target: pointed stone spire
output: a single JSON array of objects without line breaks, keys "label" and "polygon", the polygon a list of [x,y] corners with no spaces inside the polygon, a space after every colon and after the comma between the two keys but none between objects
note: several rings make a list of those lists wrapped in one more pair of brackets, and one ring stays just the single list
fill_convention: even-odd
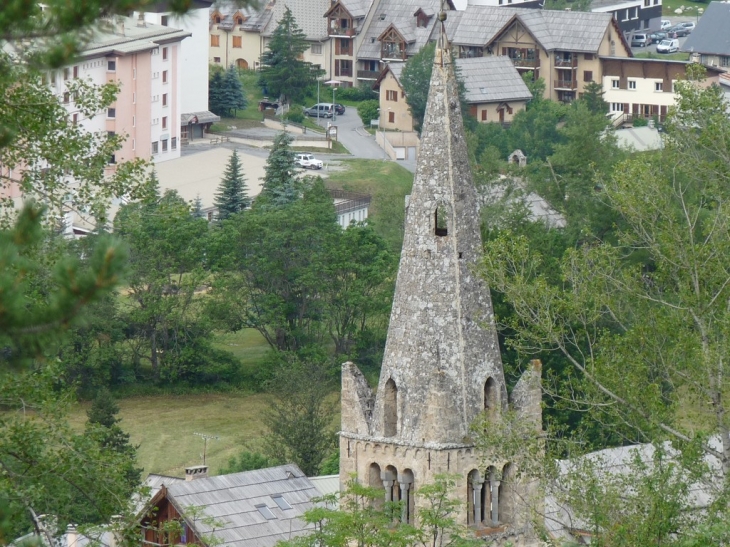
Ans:
[{"label": "pointed stone spire", "polygon": [[486,404],[501,407],[506,404],[506,391],[488,286],[473,272],[483,253],[477,197],[468,160],[458,89],[448,40],[444,28],[446,13],[439,14],[441,30],[436,49],[413,189],[407,212],[404,240],[386,346],[371,426],[372,435],[412,443],[462,443],[469,434],[469,425]]}]

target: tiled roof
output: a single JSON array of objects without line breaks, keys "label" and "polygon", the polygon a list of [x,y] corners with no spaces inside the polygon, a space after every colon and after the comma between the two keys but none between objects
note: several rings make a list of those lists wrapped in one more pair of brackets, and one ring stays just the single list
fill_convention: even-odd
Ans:
[{"label": "tiled roof", "polygon": [[712,54],[726,56],[730,56],[730,3],[718,2],[710,2],[696,27],[689,36],[682,47],[682,51],[704,54]]},{"label": "tiled roof", "polygon": [[300,0],[274,1],[272,0],[263,11],[270,11],[270,18],[266,23],[261,25],[261,33],[265,36],[270,36],[274,31],[278,23],[283,16],[287,6],[290,9],[298,25],[303,31],[309,40],[322,40],[328,38],[327,20],[322,16],[331,6],[331,0]]},{"label": "tiled roof", "polygon": [[454,45],[483,46],[494,40],[499,32],[509,23],[512,18],[517,19],[530,31],[543,48],[549,51],[556,50],[564,50],[590,52],[596,53],[612,19],[611,13],[599,13],[549,10],[469,5],[451,24],[447,19],[447,34]]},{"label": "tiled roof", "polygon": [[353,17],[358,18],[366,16],[372,4],[372,0],[339,0],[340,2],[347,10]]},{"label": "tiled roof", "polygon": [[[377,7],[369,26],[365,31],[358,53],[358,58],[379,59],[381,54],[381,45],[378,38],[392,23],[407,41],[407,52],[409,56],[418,52],[428,41],[434,26],[437,22],[436,14],[440,8],[440,0],[383,0]],[[434,13],[426,27],[417,28],[415,12],[420,8],[429,13]],[[455,12],[449,11],[449,17]]]},{"label": "tiled roof", "polygon": [[[214,529],[199,520],[195,522],[197,535],[211,535],[220,541],[220,546],[241,547],[272,547],[278,542],[301,534],[308,528],[300,518],[305,511],[313,507],[311,499],[321,496],[320,492],[296,465],[288,464],[283,466],[179,482],[167,485],[167,498],[183,513],[186,506],[201,506],[206,515],[224,524]],[[276,501],[277,496],[282,496],[286,508],[282,509]]]},{"label": "tiled roof", "polygon": [[222,2],[217,2],[210,7],[209,12],[212,16],[213,12],[218,12],[222,17],[218,27],[224,30],[231,30],[235,27],[234,22],[233,15],[239,12],[246,18],[242,27],[251,27],[258,23],[261,14],[261,10],[256,10],[250,7],[240,7],[234,2],[224,1]]},{"label": "tiled roof", "polygon": [[492,56],[488,57],[457,59],[456,64],[458,70],[457,74],[460,80],[463,81],[466,89],[465,98],[468,103],[490,103],[514,100],[528,100],[533,97],[510,59],[505,56]]}]

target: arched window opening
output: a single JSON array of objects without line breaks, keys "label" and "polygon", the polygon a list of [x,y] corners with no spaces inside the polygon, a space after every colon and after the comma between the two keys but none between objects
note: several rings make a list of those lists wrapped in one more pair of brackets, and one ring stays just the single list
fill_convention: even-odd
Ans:
[{"label": "arched window opening", "polygon": [[448,212],[445,206],[439,205],[436,210],[434,214],[435,228],[435,235],[439,237],[448,236]]},{"label": "arched window opening", "polygon": [[414,520],[414,497],[413,493],[414,483],[414,475],[411,469],[407,469],[398,475],[399,490],[401,505],[401,522],[406,523],[413,524]]},{"label": "arched window opening", "polygon": [[[368,486],[375,489],[384,489],[382,474],[380,466],[376,463],[372,463],[368,468],[367,483]],[[379,498],[374,501],[374,505],[377,507],[382,507],[384,498]]]},{"label": "arched window opening", "polygon": [[484,488],[485,493],[484,497],[483,518],[484,524],[489,527],[494,527],[498,526],[500,521],[499,508],[499,503],[500,473],[494,466],[490,466],[487,470],[485,476]]},{"label": "arched window opening", "polygon": [[[384,500],[386,504],[391,502],[396,503],[400,502],[401,494],[398,480],[398,472],[396,468],[392,466],[387,466],[381,474],[382,481],[384,489]],[[398,519],[400,515],[398,511],[392,515],[394,521]]]},{"label": "arched window opening", "polygon": [[397,426],[398,396],[396,384],[391,377],[385,384],[384,399],[384,436],[389,437],[395,436],[397,433]]},{"label": "arched window opening", "polygon": [[482,518],[483,482],[478,470],[472,470],[467,477],[467,525],[471,526],[478,525],[482,522]]},{"label": "arched window opening", "polygon": [[484,386],[484,408],[488,415],[492,416],[498,412],[499,406],[499,390],[497,384],[494,379],[490,377],[487,380]]},{"label": "arched window opening", "polygon": [[508,462],[504,467],[502,473],[499,489],[498,511],[500,522],[504,523],[512,521],[514,509],[514,466]]}]

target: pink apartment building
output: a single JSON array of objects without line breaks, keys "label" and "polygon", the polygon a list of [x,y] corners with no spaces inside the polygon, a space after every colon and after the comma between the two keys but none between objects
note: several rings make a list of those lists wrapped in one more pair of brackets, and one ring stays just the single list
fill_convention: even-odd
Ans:
[{"label": "pink apartment building", "polygon": [[[49,74],[48,81],[53,91],[68,110],[70,123],[77,123],[90,132],[114,133],[127,136],[123,146],[110,160],[109,170],[114,170],[117,163],[138,158],[146,159],[157,163],[180,157],[180,99],[181,95],[180,52],[182,40],[190,36],[190,32],[148,23],[142,18],[117,17],[104,22],[73,65]],[[74,104],[73,95],[67,92],[66,82],[77,77],[99,85],[116,80],[120,85],[120,91],[115,102],[106,110],[86,119]],[[0,188],[0,196],[22,198],[17,187],[12,185]]]}]

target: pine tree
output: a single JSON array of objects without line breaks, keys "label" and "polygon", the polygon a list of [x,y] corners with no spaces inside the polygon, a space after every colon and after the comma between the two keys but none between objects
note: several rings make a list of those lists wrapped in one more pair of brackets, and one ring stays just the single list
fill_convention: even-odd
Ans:
[{"label": "pine tree", "polygon": [[287,7],[267,46],[267,51],[263,54],[261,60],[262,68],[260,83],[268,88],[268,93],[272,96],[280,98],[282,102],[297,102],[304,98],[306,89],[315,83],[317,77],[325,73],[320,68],[301,60],[301,56],[309,47],[305,33],[298,25],[290,9]]},{"label": "pine tree", "polygon": [[247,194],[247,189],[241,163],[238,155],[235,150],[230,158],[219,187],[219,191],[215,194],[215,199],[214,203],[218,210],[218,220],[224,220],[246,209],[251,204]]},{"label": "pine tree", "polygon": [[266,208],[280,208],[296,201],[300,196],[300,185],[295,175],[296,173],[295,155],[291,148],[293,137],[285,133],[281,133],[275,138],[272,149],[267,160],[261,193],[256,200],[257,207]]},{"label": "pine tree", "polygon": [[204,218],[205,215],[202,209],[202,201],[200,195],[198,194],[195,199],[193,203],[192,210],[192,216],[195,218]]},{"label": "pine tree", "polygon": [[224,85],[223,76],[220,70],[214,70],[209,82],[209,110],[214,113],[221,116],[225,114],[223,102],[223,89]]},{"label": "pine tree", "polygon": [[248,103],[241,81],[238,74],[238,70],[231,65],[226,71],[222,79],[221,108],[231,117],[236,117],[236,110],[242,110],[246,108]]}]

